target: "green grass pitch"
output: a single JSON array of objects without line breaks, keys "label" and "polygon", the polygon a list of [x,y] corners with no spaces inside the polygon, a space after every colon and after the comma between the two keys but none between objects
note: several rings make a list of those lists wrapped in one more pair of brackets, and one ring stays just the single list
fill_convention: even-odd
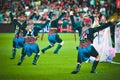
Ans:
[{"label": "green grass pitch", "polygon": [[[14,34],[12,33],[0,33],[0,80],[120,80],[120,64],[116,64],[101,62],[96,69],[98,73],[96,74],[91,74],[90,72],[92,64],[93,63],[83,63],[80,72],[77,74],[71,74],[71,70],[72,72],[74,70],[76,66],[77,56],[77,52],[75,48],[78,44],[78,42],[79,38],[77,36],[77,40],[75,43],[74,38],[74,34],[72,33],[60,33],[60,35],[65,42],[65,43],[61,49],[60,50],[58,54],[53,54],[55,47],[56,49],[57,44],[52,48],[46,51],[45,54],[41,54],[37,63],[37,65],[32,65],[33,58],[35,54],[33,53],[31,57],[27,57],[27,55],[21,66],[17,66],[18,61],[19,61],[21,50],[22,49],[17,49],[17,54],[15,59],[13,60],[10,59],[12,51],[12,40],[14,36]],[[39,45],[40,49],[41,49],[48,45],[47,34],[46,35],[45,33],[44,38],[41,42],[40,37],[37,42]],[[114,61],[120,62],[120,54],[118,53],[117,52],[115,59],[114,57]],[[40,34],[39,34],[40,36],[42,35]]]}]

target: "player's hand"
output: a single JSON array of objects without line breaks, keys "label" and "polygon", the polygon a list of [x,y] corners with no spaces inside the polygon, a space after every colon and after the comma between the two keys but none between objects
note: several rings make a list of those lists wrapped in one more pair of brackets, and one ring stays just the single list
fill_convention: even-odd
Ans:
[{"label": "player's hand", "polygon": [[114,18],[113,18],[109,21],[114,22],[117,20]]},{"label": "player's hand", "polygon": [[115,18],[112,18],[108,20],[108,22],[112,22],[113,23],[117,21]]},{"label": "player's hand", "polygon": [[70,15],[73,15],[74,12],[72,11],[70,11]]}]

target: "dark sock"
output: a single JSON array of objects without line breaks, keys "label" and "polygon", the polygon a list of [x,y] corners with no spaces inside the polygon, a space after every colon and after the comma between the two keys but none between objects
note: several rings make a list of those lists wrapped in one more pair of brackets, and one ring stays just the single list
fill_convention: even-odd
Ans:
[{"label": "dark sock", "polygon": [[80,64],[77,64],[76,69],[76,71],[80,71]]},{"label": "dark sock", "polygon": [[55,51],[53,52],[56,54],[57,54],[59,50],[62,46],[63,45],[58,44],[58,45]]},{"label": "dark sock", "polygon": [[23,61],[26,54],[25,53],[24,54],[22,49],[22,52],[22,53],[19,61],[17,65],[21,65]]},{"label": "dark sock", "polygon": [[76,68],[77,69],[71,72],[73,74],[77,74],[80,70],[80,66],[81,68],[80,64],[77,64]]},{"label": "dark sock", "polygon": [[12,57],[9,59],[14,59],[16,54],[16,49],[13,49],[12,52]]},{"label": "dark sock", "polygon": [[36,65],[36,63],[39,57],[39,55],[35,55],[34,59],[32,64],[35,65]]},{"label": "dark sock", "polygon": [[46,47],[41,50],[43,54],[44,53],[45,53],[46,50],[52,47],[50,46],[52,45],[50,45]]},{"label": "dark sock", "polygon": [[96,73],[95,70],[99,62],[100,61],[94,61],[92,66],[91,73]]}]

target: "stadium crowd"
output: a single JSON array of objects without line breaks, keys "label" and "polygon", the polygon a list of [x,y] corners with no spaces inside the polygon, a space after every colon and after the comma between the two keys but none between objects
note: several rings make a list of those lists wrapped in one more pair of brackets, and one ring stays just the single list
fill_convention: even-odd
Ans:
[{"label": "stadium crowd", "polygon": [[[61,13],[62,11],[66,11],[69,12],[71,8],[76,12],[76,16],[79,18],[82,18],[84,14],[89,14],[87,15],[92,16],[95,14],[99,14],[99,18],[101,18],[101,15],[104,15],[104,17],[109,18],[113,13],[117,11],[115,0],[19,0],[21,1],[13,0],[2,0],[1,4],[0,17],[1,17],[0,20],[1,23],[8,22],[10,22],[11,21],[9,15],[12,10],[14,15],[14,16],[18,17],[19,15],[24,14],[26,14],[23,16],[29,16],[33,13],[35,12],[39,15],[40,15],[41,18],[42,16],[44,20],[44,16],[48,16],[48,14],[52,9],[57,18]],[[65,18],[69,20],[69,13]],[[92,18],[94,17],[90,17]]]}]

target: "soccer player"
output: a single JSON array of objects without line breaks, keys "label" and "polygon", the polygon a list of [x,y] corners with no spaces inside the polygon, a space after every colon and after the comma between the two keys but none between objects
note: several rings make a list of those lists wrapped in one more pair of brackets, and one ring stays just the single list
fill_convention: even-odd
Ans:
[{"label": "soccer player", "polygon": [[38,44],[36,42],[38,38],[38,34],[41,29],[42,29],[47,25],[49,25],[47,24],[51,21],[50,20],[51,19],[46,20],[45,24],[39,27],[33,26],[33,24],[32,23],[28,23],[26,30],[27,30],[26,36],[23,38],[25,38],[25,42],[23,47],[21,56],[19,61],[17,65],[21,65],[24,59],[24,58],[26,55],[30,57],[32,54],[32,53],[36,53],[35,54],[32,64],[35,65],[36,65],[36,63],[40,55],[40,50]]},{"label": "soccer player", "polygon": [[[57,54],[64,43],[64,42],[60,37],[58,34],[59,30],[58,27],[59,23],[58,25],[59,21],[60,20],[67,14],[64,12],[56,19],[53,19],[50,24],[49,32],[48,36],[48,40],[50,44],[50,45],[47,46],[41,50],[43,54],[44,52],[45,54],[45,51],[51,48],[56,44],[54,43],[58,43],[58,45],[56,49],[54,50],[54,54]],[[53,15],[51,12],[51,17]]]},{"label": "soccer player", "polygon": [[25,31],[26,33],[25,29],[27,25],[27,23],[25,19],[25,17],[22,17],[21,19],[20,15],[17,19],[14,19],[12,13],[10,13],[11,21],[12,21],[12,25],[16,28],[15,31],[15,37],[13,39],[13,44],[12,55],[10,59],[14,59],[16,55],[16,49],[18,49],[22,48],[24,44],[24,41]]},{"label": "soccer player", "polygon": [[85,22],[84,27],[80,27],[78,24],[77,26],[74,20],[73,11],[71,11],[70,14],[71,16],[70,17],[72,24],[72,28],[73,26],[74,30],[78,30],[79,34],[80,40],[79,46],[77,47],[78,51],[78,55],[77,60],[76,70],[72,71],[72,74],[77,74],[80,70],[82,62],[83,62],[89,59],[90,56],[95,57],[95,59],[93,63],[92,68],[90,72],[92,73],[96,73],[96,71],[95,71],[97,66],[99,62],[100,57],[98,53],[92,44],[95,36],[94,37],[94,33],[104,29],[110,26],[110,25],[114,25],[111,23],[115,20],[113,19],[109,22],[103,25],[98,27],[92,28],[90,23],[86,23]]}]

